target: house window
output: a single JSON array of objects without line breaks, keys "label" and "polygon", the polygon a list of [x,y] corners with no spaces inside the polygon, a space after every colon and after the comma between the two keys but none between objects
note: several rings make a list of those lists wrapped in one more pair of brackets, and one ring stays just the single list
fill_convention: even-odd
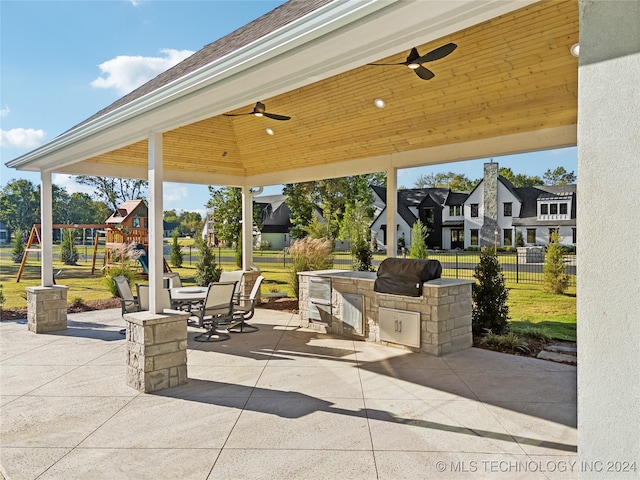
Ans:
[{"label": "house window", "polygon": [[503,205],[503,214],[505,217],[509,217],[512,216],[512,202],[505,202]]},{"label": "house window", "polygon": [[6,240],[7,238],[7,232],[5,231],[0,231],[0,240]]},{"label": "house window", "polygon": [[550,209],[550,214],[552,215],[556,215],[558,212],[558,204],[554,203],[553,203],[549,205]]},{"label": "house window", "polygon": [[548,215],[548,204],[541,204],[540,207],[540,214],[543,215]]},{"label": "house window", "polygon": [[561,203],[560,202],[559,207],[560,214],[565,215],[566,215],[568,211],[568,207],[567,203]]},{"label": "house window", "polygon": [[527,243],[531,244],[535,244],[536,242],[536,229],[534,228],[528,228],[527,231]]},{"label": "house window", "polygon": [[140,228],[140,218],[138,217],[134,217],[132,220],[132,226],[135,228]]},{"label": "house window", "polygon": [[574,226],[572,229],[572,243],[576,244],[577,242],[576,228]]},{"label": "house window", "polygon": [[462,214],[462,207],[460,206],[450,206],[449,209],[449,216],[461,216]]},{"label": "house window", "polygon": [[451,232],[451,240],[453,245],[454,241],[456,243],[460,242],[463,243],[464,241],[464,230],[460,229],[452,229]]},{"label": "house window", "polygon": [[471,217],[478,217],[479,215],[479,204],[472,204],[470,205],[471,209]]},{"label": "house window", "polygon": [[505,229],[503,232],[504,237],[503,244],[505,246],[512,246],[513,244],[513,230],[509,229]]},{"label": "house window", "polygon": [[469,243],[473,246],[477,246],[479,243],[479,230],[477,229],[472,229],[470,230],[471,238],[471,243]]}]

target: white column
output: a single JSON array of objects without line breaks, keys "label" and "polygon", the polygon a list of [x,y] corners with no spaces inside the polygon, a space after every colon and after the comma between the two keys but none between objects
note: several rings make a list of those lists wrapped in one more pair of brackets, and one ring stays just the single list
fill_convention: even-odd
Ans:
[{"label": "white column", "polygon": [[397,239],[398,239],[396,223],[397,201],[397,169],[392,167],[387,170],[386,216],[387,230],[387,236],[386,240],[387,244],[387,257],[395,257],[397,254]]},{"label": "white column", "polygon": [[[638,478],[640,463],[640,264],[636,254],[640,230],[639,213],[640,169],[638,154],[640,147],[640,1],[594,1],[580,0],[580,39],[578,108],[578,180],[577,241],[579,268],[577,280],[578,396],[578,447],[579,465],[596,465],[595,469],[581,469],[580,479],[623,478]],[[635,461],[636,472],[617,470]]]},{"label": "white column", "polygon": [[41,221],[41,253],[42,255],[41,268],[42,287],[50,287],[54,285],[53,280],[53,245],[52,192],[52,176],[50,171],[41,171],[40,199]]},{"label": "white column", "polygon": [[158,311],[158,293],[163,287],[163,213],[163,140],[162,133],[155,132],[149,135],[148,146],[148,171],[149,193],[149,274],[150,313],[163,313]]},{"label": "white column", "polygon": [[250,270],[253,262],[253,195],[250,188],[246,186],[242,188],[242,249],[242,269],[246,271]]}]

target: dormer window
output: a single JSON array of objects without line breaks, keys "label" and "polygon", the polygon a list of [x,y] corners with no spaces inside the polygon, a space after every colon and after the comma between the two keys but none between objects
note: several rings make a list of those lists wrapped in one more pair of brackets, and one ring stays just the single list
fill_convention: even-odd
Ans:
[{"label": "dormer window", "polygon": [[450,217],[457,216],[462,216],[462,206],[458,206],[449,206],[449,215]]},{"label": "dormer window", "polygon": [[547,197],[542,199],[538,198],[538,220],[566,220],[570,219],[571,201],[571,196],[557,196],[555,197]]}]

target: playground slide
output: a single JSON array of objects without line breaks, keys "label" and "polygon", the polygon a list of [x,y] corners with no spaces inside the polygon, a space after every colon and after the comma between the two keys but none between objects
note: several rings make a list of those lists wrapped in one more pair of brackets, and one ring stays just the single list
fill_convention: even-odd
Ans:
[{"label": "playground slide", "polygon": [[136,250],[140,250],[144,253],[141,253],[138,259],[142,267],[145,274],[149,274],[148,263],[148,257],[146,248],[141,244],[136,245]]}]

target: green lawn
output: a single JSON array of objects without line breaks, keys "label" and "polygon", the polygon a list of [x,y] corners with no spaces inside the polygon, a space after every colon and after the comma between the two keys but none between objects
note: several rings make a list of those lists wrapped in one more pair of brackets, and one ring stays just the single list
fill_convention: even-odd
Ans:
[{"label": "green lawn", "polygon": [[[506,286],[510,289],[509,302],[511,323],[516,330],[532,326],[542,327],[554,338],[569,340],[575,340],[576,314],[576,305],[575,286],[565,295],[554,295],[543,292],[541,285],[531,284],[518,284],[508,282]],[[76,266],[62,265],[59,261],[54,261],[54,271],[62,270],[56,281],[69,287],[68,300],[71,302],[79,298],[85,301],[109,298],[110,294],[105,285],[102,273],[98,267],[95,275],[91,275],[91,254],[85,260],[81,259]],[[25,287],[40,285],[40,267],[35,254],[30,257],[20,283],[15,281],[19,264],[14,264],[6,254],[0,257],[0,280],[5,298],[4,308],[26,307],[26,296]],[[270,263],[260,263],[260,267],[265,279],[262,286],[262,292],[285,291],[292,297],[294,293],[288,283],[289,274],[280,260]],[[185,285],[195,285],[196,259],[192,257],[191,265],[187,255],[182,268],[171,268],[179,273]],[[278,259],[282,258],[282,252],[255,252],[256,257],[268,255]],[[224,270],[232,270],[236,268],[235,262],[229,261],[222,264]],[[223,257],[233,258],[233,250],[221,250]],[[337,258],[347,258],[349,253],[340,253]],[[3,252],[10,252],[10,248],[3,248]],[[219,252],[215,249],[216,258]]]}]

